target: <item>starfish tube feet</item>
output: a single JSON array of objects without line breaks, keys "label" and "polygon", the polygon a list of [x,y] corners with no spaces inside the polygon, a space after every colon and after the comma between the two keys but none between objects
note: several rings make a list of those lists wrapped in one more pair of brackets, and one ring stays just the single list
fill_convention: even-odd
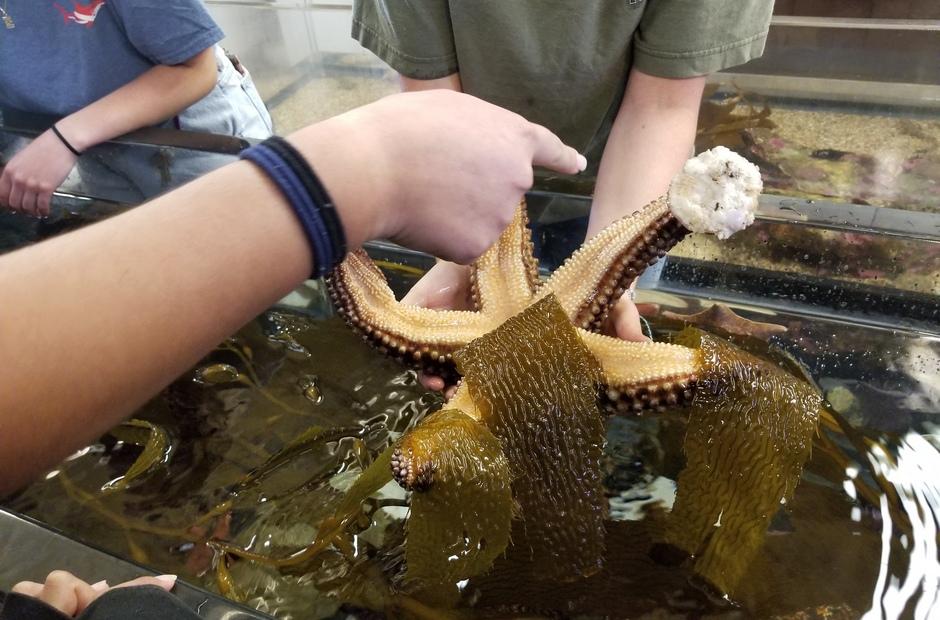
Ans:
[{"label": "starfish tube feet", "polygon": [[406,448],[404,452],[400,445],[393,452],[390,465],[394,480],[403,488],[409,491],[415,491],[419,492],[426,491],[431,488],[433,481],[433,464],[427,460],[416,459],[412,449]]},{"label": "starfish tube feet", "polygon": [[549,292],[554,292],[576,326],[591,331],[599,331],[606,320],[610,309],[630,284],[649,266],[654,264],[690,232],[716,234],[721,240],[752,223],[762,185],[758,168],[737,154],[723,147],[716,147],[688,161],[672,181],[668,194],[654,201],[640,210],[613,223],[584,244],[552,277],[535,295],[540,298]]},{"label": "starfish tube feet", "polygon": [[[577,327],[577,334],[600,363],[605,375],[601,392],[618,411],[660,410],[689,399],[701,370],[701,361],[696,350],[671,344],[627,342],[598,334],[610,309],[637,276],[690,232],[711,232],[723,238],[751,223],[761,185],[758,169],[727,149],[715,148],[688,162],[673,182],[669,192],[631,216],[618,220],[589,240],[543,283],[538,283],[523,206],[497,242],[471,267],[473,311],[430,309],[397,302],[382,273],[363,251],[351,252],[328,279],[329,291],[339,312],[354,329],[385,354],[453,381],[457,376],[453,355],[465,345],[491,332],[509,319],[553,294],[565,315]],[[408,480],[420,474],[404,450],[399,465]]]}]

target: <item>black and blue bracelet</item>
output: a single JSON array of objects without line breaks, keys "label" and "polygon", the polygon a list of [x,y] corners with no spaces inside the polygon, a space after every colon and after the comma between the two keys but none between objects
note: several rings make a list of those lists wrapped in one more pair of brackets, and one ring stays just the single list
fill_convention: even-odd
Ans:
[{"label": "black and blue bracelet", "polygon": [[327,191],[303,156],[283,138],[275,136],[242,152],[240,157],[252,162],[264,171],[285,197],[298,218],[312,249],[314,264],[312,277],[317,278],[327,275],[345,257],[347,250],[345,235],[339,216]]}]

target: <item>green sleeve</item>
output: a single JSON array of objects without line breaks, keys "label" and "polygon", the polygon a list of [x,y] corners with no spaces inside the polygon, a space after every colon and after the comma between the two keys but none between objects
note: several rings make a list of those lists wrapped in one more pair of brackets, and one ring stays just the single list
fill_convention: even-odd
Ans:
[{"label": "green sleeve", "polygon": [[352,36],[403,76],[416,79],[437,79],[457,72],[458,66],[449,10],[447,0],[355,0],[353,11]]},{"label": "green sleeve", "polygon": [[773,0],[647,0],[648,4],[634,39],[634,66],[645,73],[661,77],[679,78],[705,75],[743,63],[762,54],[773,8]]}]

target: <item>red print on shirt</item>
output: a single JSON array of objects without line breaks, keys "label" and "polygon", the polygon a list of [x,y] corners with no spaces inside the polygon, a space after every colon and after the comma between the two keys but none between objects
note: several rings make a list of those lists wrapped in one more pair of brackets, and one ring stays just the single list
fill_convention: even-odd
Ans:
[{"label": "red print on shirt", "polygon": [[54,5],[62,15],[63,19],[65,23],[72,21],[90,28],[93,24],[101,7],[105,4],[105,0],[91,0],[89,3],[85,4],[72,0],[73,10],[68,11],[56,1]]}]

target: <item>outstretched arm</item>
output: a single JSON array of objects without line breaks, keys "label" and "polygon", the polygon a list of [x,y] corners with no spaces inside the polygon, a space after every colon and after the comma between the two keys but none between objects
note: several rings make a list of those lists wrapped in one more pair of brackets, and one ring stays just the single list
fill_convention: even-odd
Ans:
[{"label": "outstretched arm", "polygon": [[680,79],[653,77],[634,68],[630,74],[621,106],[613,126],[600,163],[587,235],[591,237],[612,222],[639,209],[665,193],[672,179],[692,153],[701,99],[705,83],[705,76]]},{"label": "outstretched arm", "polygon": [[[706,80],[704,76],[680,79],[654,77],[633,68],[629,77],[621,106],[614,123],[600,163],[587,235],[588,239],[614,221],[639,209],[664,193],[672,179],[692,153],[701,98]],[[459,72],[439,79],[421,80],[401,76],[402,91],[409,92],[436,89],[462,90]]]},{"label": "outstretched arm", "polygon": [[[311,249],[293,213],[273,184],[253,164],[239,161],[134,210],[86,228],[0,257],[0,349],[5,360],[0,369],[0,496],[11,491],[82,446],[86,445],[140,406],[222,340],[306,279],[311,269]],[[290,139],[321,177],[337,206],[351,248],[373,238],[387,238],[461,262],[468,262],[487,249],[509,222],[522,195],[531,183],[533,163],[572,173],[578,170],[578,155],[547,130],[506,111],[466,95],[441,92],[397,95],[297,132]]]},{"label": "outstretched arm", "polygon": [[[139,128],[163,122],[202,98],[214,88],[217,73],[213,48],[211,47],[179,65],[154,67],[120,88],[59,121],[56,125],[63,136],[80,153],[97,144]],[[0,205],[34,215],[48,215],[51,195],[67,176],[78,159],[50,129],[42,134],[8,163],[0,175]]]}]

